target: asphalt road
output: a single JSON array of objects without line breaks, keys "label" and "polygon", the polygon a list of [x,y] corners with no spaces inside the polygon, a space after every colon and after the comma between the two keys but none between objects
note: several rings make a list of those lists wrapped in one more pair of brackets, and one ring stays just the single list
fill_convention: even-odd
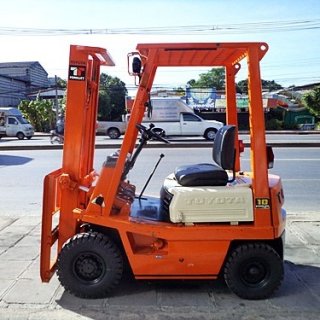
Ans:
[{"label": "asphalt road", "polygon": [[[270,133],[265,136],[268,144],[280,146],[284,147],[289,146],[293,147],[306,146],[310,145],[320,147],[320,131],[311,131],[309,132],[287,133]],[[37,134],[31,139],[27,140],[28,139],[20,140],[16,138],[4,138],[0,139],[0,150],[11,150],[28,149],[32,150],[37,148],[41,148],[52,149],[50,148],[62,149],[63,145],[51,145],[50,142],[49,135]],[[212,142],[206,140],[202,137],[168,137],[171,142],[170,147],[175,147],[179,144],[187,145],[195,147],[199,147],[204,146],[211,147]],[[122,144],[123,137],[116,139],[111,139],[105,136],[96,136],[96,144],[98,148],[109,148],[118,147]],[[248,134],[240,134],[239,137],[245,144],[249,144],[250,138]],[[164,146],[163,143],[152,141],[147,145],[152,146],[156,145],[162,147]]]},{"label": "asphalt road", "polygon": [[[45,175],[61,166],[62,150],[21,150],[19,151],[0,151],[1,196],[0,215],[40,215],[42,198],[42,183]],[[275,158],[274,168],[270,172],[280,175],[283,180],[285,195],[285,207],[289,213],[298,213],[319,212],[320,202],[320,148],[274,148]],[[209,148],[193,148],[183,149],[165,148],[157,149],[152,148],[143,150],[134,168],[129,174],[130,181],[137,186],[137,191],[141,190],[159,157],[161,153],[165,155],[147,189],[146,194],[158,195],[163,179],[173,171],[175,167],[184,164],[211,162],[211,153]],[[99,172],[101,165],[107,156],[115,150],[111,149],[98,149],[95,156],[95,169]],[[249,170],[249,153],[247,149],[241,157],[241,170]]]}]

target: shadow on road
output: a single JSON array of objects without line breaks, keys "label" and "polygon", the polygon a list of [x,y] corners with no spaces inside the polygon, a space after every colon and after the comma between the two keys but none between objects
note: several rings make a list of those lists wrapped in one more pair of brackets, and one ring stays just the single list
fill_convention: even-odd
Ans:
[{"label": "shadow on road", "polygon": [[33,158],[26,157],[20,156],[4,155],[0,155],[0,167],[3,166],[12,166],[23,165],[33,160]]},{"label": "shadow on road", "polygon": [[[273,319],[277,315],[293,316],[298,312],[306,312],[311,316],[320,313],[320,268],[315,266],[299,265],[285,261],[285,278],[281,287],[270,299],[253,301],[243,300],[232,294],[222,280],[210,281],[136,281],[128,277],[122,281],[118,288],[108,298],[92,300],[76,298],[65,291],[57,302],[62,308],[93,319],[101,319],[107,315],[112,319],[117,319],[121,313],[124,319],[136,319],[147,319],[151,315],[156,319],[174,319],[173,314],[183,315],[188,319],[192,319],[196,316],[205,319],[211,319],[212,311],[218,316],[225,314],[227,308],[236,317],[242,315],[259,313],[269,315],[266,319]],[[172,317],[165,317],[166,312],[172,313]]]}]

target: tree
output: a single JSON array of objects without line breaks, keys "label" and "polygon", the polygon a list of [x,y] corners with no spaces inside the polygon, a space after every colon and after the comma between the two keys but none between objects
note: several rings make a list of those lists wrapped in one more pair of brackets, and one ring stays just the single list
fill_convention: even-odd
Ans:
[{"label": "tree", "polygon": [[205,73],[203,73],[199,75],[199,79],[197,80],[192,79],[188,81],[188,83],[191,87],[196,88],[211,88],[215,87],[218,91],[225,88],[225,69],[223,68],[212,68],[211,70]]},{"label": "tree", "polygon": [[[192,79],[188,81],[189,85],[194,88],[210,88],[214,87],[218,90],[222,90],[225,89],[225,68],[213,68],[206,73],[199,74],[199,80]],[[284,88],[273,80],[261,80],[263,90],[266,89],[270,92],[271,91],[278,90]],[[248,79],[239,81],[236,85],[237,91],[239,93],[248,94]]]},{"label": "tree", "polygon": [[99,103],[98,106],[98,119],[103,121],[110,120],[112,121],[121,120],[121,116],[125,113],[125,99],[127,94],[127,90],[124,83],[119,78],[115,77],[102,73],[100,77]]},{"label": "tree", "polygon": [[53,102],[50,100],[41,99],[39,96],[36,99],[31,101],[27,100],[22,100],[19,105],[18,108],[22,113],[25,118],[33,125],[36,131],[43,132],[47,132],[54,127],[55,121],[55,113],[53,110]]},{"label": "tree", "polygon": [[262,78],[261,83],[262,81],[262,87],[263,89],[267,89],[269,92],[281,89],[283,89],[283,87],[279,84],[277,83],[273,80],[269,81],[271,80],[263,80]]},{"label": "tree", "polygon": [[177,95],[182,96],[186,94],[184,93],[186,93],[184,88],[180,87],[177,88],[176,88],[173,90]]},{"label": "tree", "polygon": [[[262,78],[261,82],[262,86],[263,89],[268,91],[269,92],[281,89],[284,88],[279,84],[277,83],[273,80],[263,80]],[[248,94],[248,79],[246,79],[238,82],[237,85],[239,89],[239,92],[244,94]]]},{"label": "tree", "polygon": [[57,79],[57,88],[65,89],[67,86],[67,81],[59,77]]},{"label": "tree", "polygon": [[247,80],[242,80],[237,83],[237,88],[238,88],[237,92],[243,94],[247,94],[248,92],[248,80],[246,79]]},{"label": "tree", "polygon": [[307,93],[303,96],[303,101],[308,110],[313,114],[318,117],[320,116],[320,86]]}]

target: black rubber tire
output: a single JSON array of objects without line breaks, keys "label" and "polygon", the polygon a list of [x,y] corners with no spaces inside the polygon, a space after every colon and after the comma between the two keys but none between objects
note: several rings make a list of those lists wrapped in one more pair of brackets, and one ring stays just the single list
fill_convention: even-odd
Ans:
[{"label": "black rubber tire", "polygon": [[61,144],[62,143],[61,139],[57,136],[51,136],[50,139],[51,144]]},{"label": "black rubber tire", "polygon": [[16,136],[19,140],[23,140],[25,136],[22,132],[18,132],[16,135]]},{"label": "black rubber tire", "polygon": [[109,130],[108,128],[107,135],[112,139],[118,139],[120,136],[121,135],[120,131],[116,128],[110,128]]},{"label": "black rubber tire", "polygon": [[65,289],[76,296],[83,298],[104,298],[115,288],[122,278],[123,272],[123,257],[117,246],[107,237],[101,233],[93,232],[77,234],[65,243],[58,257],[57,270],[57,274],[60,282]]},{"label": "black rubber tire", "polygon": [[280,286],[284,276],[284,272],[283,261],[278,254],[270,245],[262,243],[251,243],[241,245],[234,249],[230,254],[224,268],[224,278],[230,290],[241,298],[254,300],[265,299],[271,296]]},{"label": "black rubber tire", "polygon": [[214,128],[210,128],[206,130],[204,134],[204,138],[207,140],[212,141],[214,141],[216,136],[217,130]]},{"label": "black rubber tire", "polygon": [[165,137],[165,131],[163,129],[159,128],[154,128],[153,131],[154,132],[160,136],[161,137]]},{"label": "black rubber tire", "polygon": [[150,131],[152,131],[152,135],[151,139],[154,140],[155,140],[166,143],[166,144],[170,144],[170,142],[165,138],[166,136],[165,131],[163,129],[159,128],[155,128]]}]

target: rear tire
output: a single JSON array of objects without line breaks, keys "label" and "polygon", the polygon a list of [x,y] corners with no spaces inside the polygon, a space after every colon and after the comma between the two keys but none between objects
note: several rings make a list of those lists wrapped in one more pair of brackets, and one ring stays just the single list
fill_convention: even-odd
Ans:
[{"label": "rear tire", "polygon": [[122,277],[123,271],[123,258],[121,253],[117,246],[107,237],[100,233],[93,232],[77,234],[67,242],[63,247],[58,257],[57,274],[60,282],[65,289],[76,296],[83,298],[104,298],[116,287]]},{"label": "rear tire", "polygon": [[112,139],[118,139],[120,136],[121,135],[119,130],[116,128],[111,128],[107,131],[107,135]]},{"label": "rear tire", "polygon": [[278,253],[269,245],[261,243],[242,244],[231,251],[224,268],[224,277],[227,284],[231,291],[242,298],[255,300],[267,298],[272,295],[274,291],[278,289],[284,277],[284,271],[283,262]]},{"label": "rear tire", "polygon": [[216,136],[217,130],[214,128],[210,128],[206,130],[204,134],[204,138],[207,140],[214,141]]},{"label": "rear tire", "polygon": [[50,139],[51,144],[60,144],[60,140],[58,136],[51,136]]}]

